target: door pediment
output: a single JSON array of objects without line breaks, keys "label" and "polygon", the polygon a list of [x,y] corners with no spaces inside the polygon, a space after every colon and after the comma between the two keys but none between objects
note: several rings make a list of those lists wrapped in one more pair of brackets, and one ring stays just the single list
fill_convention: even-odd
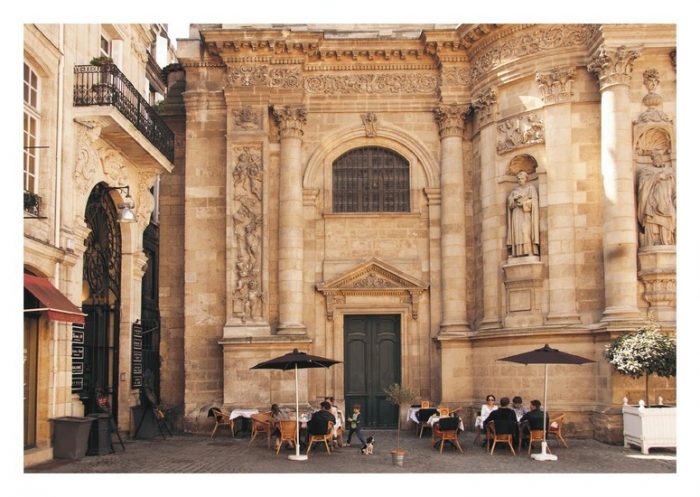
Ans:
[{"label": "door pediment", "polygon": [[372,258],[366,262],[326,282],[319,283],[315,286],[319,292],[323,293],[326,299],[326,311],[328,320],[333,320],[333,312],[336,304],[345,303],[345,297],[349,295],[400,295],[403,302],[411,304],[413,320],[418,318],[418,301],[422,293],[428,289],[428,284],[401,271],[387,263],[377,258]]}]

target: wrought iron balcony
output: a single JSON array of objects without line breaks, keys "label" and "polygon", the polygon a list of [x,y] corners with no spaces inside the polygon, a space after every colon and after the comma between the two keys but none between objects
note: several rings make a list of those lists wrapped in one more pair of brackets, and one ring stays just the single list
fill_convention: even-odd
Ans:
[{"label": "wrought iron balcony", "polygon": [[79,65],[74,68],[75,81],[74,92],[74,106],[113,106],[146,137],[148,141],[160,151],[170,162],[174,162],[174,134],[151,106],[147,102],[115,64],[97,65]]}]

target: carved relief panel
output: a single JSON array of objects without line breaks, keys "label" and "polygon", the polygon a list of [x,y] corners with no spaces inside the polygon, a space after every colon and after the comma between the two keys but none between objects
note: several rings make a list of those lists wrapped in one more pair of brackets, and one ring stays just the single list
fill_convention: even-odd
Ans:
[{"label": "carved relief panel", "polygon": [[262,260],[263,198],[263,173],[262,148],[259,144],[248,146],[237,146],[233,148],[234,165],[233,170],[233,226],[235,269],[235,283],[233,289],[233,316],[240,319],[243,323],[262,319],[263,311]]},{"label": "carved relief panel", "polygon": [[498,124],[497,129],[498,135],[497,150],[500,155],[524,146],[544,143],[544,121],[535,113],[531,113],[502,121]]}]

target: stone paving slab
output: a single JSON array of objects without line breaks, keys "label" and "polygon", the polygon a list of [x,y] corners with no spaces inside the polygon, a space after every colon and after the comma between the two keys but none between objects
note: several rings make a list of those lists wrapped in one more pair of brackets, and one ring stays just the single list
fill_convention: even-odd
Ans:
[{"label": "stone paving slab", "polygon": [[125,440],[126,452],[116,443],[116,453],[100,456],[87,456],[78,461],[55,460],[25,469],[25,473],[676,473],[676,453],[672,450],[662,449],[652,450],[649,456],[642,455],[639,449],[608,445],[592,440],[569,439],[569,448],[559,447],[555,441],[549,444],[559,461],[538,462],[528,457],[526,449],[514,457],[507,448],[497,447],[494,456],[472,443],[474,434],[469,432],[460,435],[460,442],[464,450],[462,454],[447,444],[442,455],[431,446],[430,433],[421,439],[409,432],[402,432],[401,445],[407,452],[403,468],[392,464],[390,452],[396,445],[396,432],[392,430],[367,430],[366,435],[373,434],[377,440],[373,455],[361,455],[359,441],[354,446],[339,448],[328,455],[322,445],[311,451],[308,461],[292,461],[286,457],[294,451],[283,448],[277,456],[260,437],[248,448],[248,438],[233,438],[222,433],[211,439],[205,435],[177,434],[164,440],[160,437],[149,440]]}]

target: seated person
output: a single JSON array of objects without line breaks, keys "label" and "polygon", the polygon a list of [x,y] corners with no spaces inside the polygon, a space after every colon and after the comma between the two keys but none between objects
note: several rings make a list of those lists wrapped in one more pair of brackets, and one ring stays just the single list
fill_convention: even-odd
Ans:
[{"label": "seated person", "polygon": [[[278,422],[282,420],[288,420],[289,418],[287,413],[281,410],[277,404],[271,404],[271,416],[272,424],[274,428],[273,434],[276,438],[275,449],[279,446],[281,433],[279,427]],[[292,442],[288,442],[288,445],[293,448]]]},{"label": "seated person", "polygon": [[[530,410],[521,419],[521,424],[524,424],[523,437],[523,441],[529,440],[529,434],[530,430],[544,430],[544,426],[543,422],[544,418],[544,414],[541,409],[541,402],[538,400],[532,400],[530,404]],[[549,414],[547,414],[547,425],[549,425]]]},{"label": "seated person", "polygon": [[489,422],[494,421],[495,425],[496,434],[512,434],[514,442],[517,443],[518,436],[517,419],[514,411],[509,407],[510,399],[506,397],[501,398],[499,403],[500,405],[496,410],[492,411],[484,421],[484,426],[486,426]]},{"label": "seated person", "polygon": [[[498,408],[495,404],[495,395],[489,394],[486,398],[486,404],[483,404],[481,407],[480,415],[476,418],[475,427],[479,429],[484,430],[485,422],[486,418],[494,411]],[[484,439],[482,446],[486,446],[486,440]]]},{"label": "seated person", "polygon": [[313,413],[313,414],[307,424],[307,435],[324,435],[327,433],[329,420],[335,425],[336,419],[330,411],[331,407],[330,403],[324,400],[321,404],[321,409]]},{"label": "seated person", "polygon": [[515,411],[518,422],[520,422],[523,415],[529,411],[523,404],[522,398],[519,396],[515,396],[512,400],[511,408]]}]

